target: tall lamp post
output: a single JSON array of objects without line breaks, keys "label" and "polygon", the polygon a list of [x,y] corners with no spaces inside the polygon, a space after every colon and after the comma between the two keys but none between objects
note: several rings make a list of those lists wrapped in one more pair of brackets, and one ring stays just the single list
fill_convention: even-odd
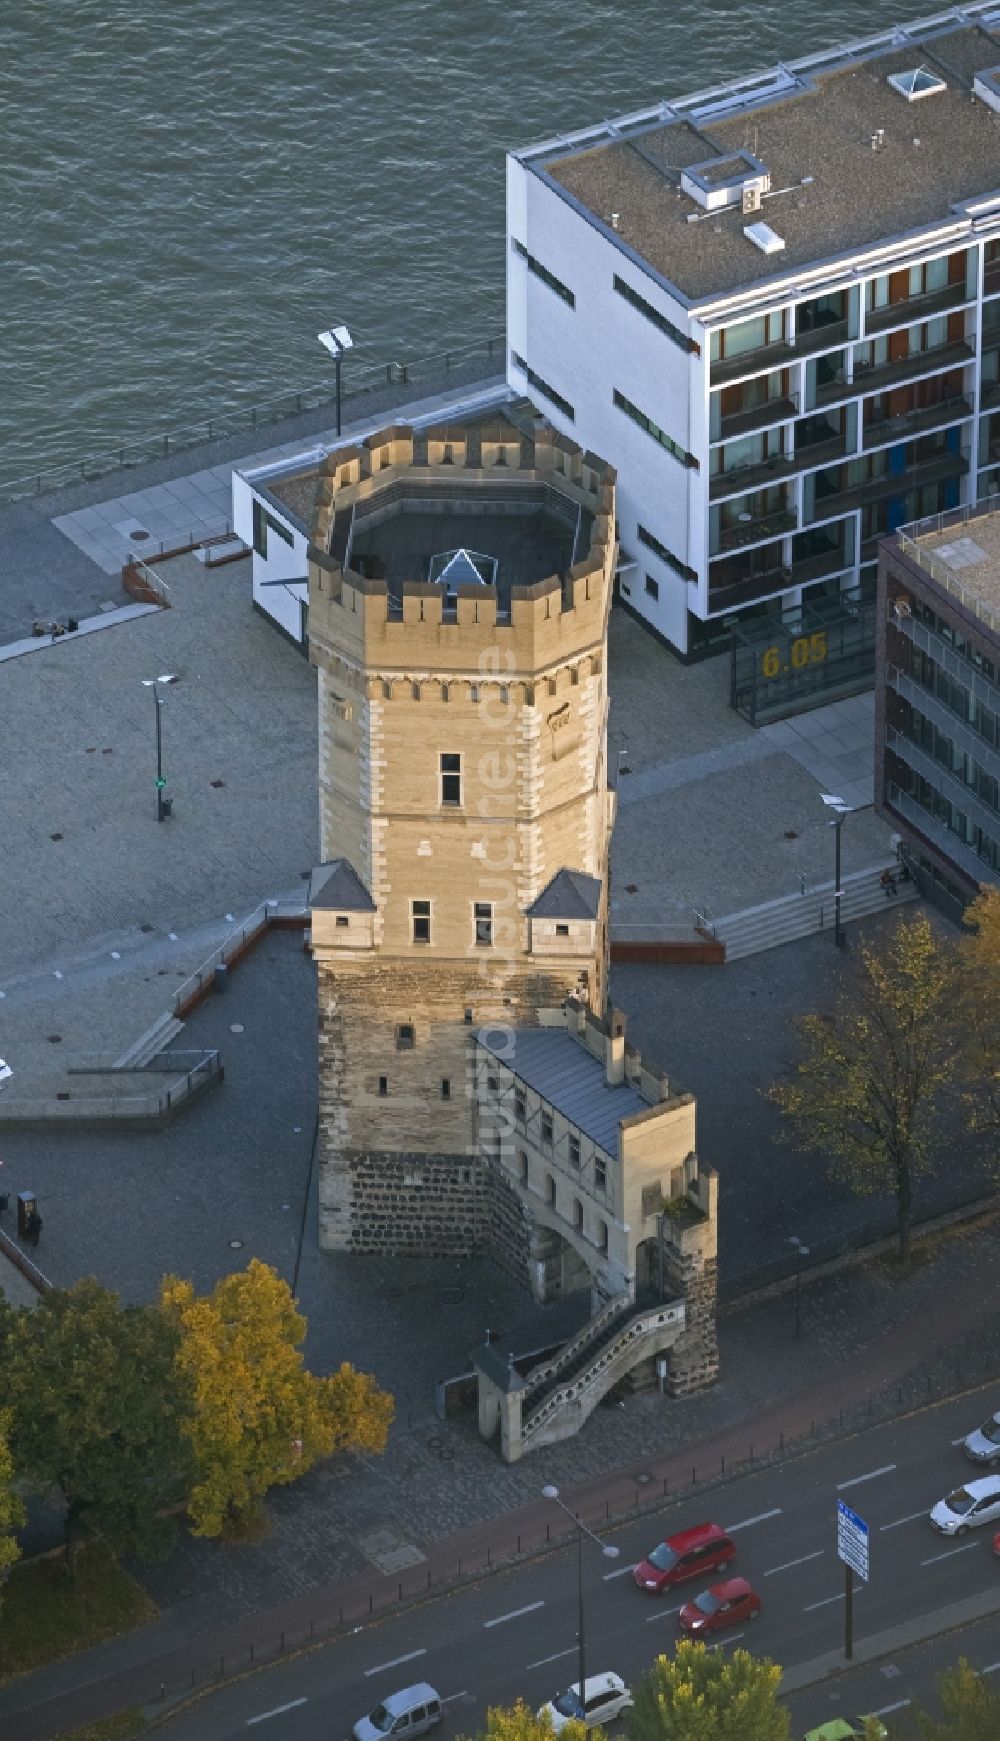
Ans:
[{"label": "tall lamp post", "polygon": [[162,744],[161,711],[164,699],[159,693],[159,687],[172,684],[177,680],[175,675],[165,674],[152,679],[140,680],[143,686],[152,690],[154,702],[157,770],[156,777],[157,819],[161,823],[169,813],[172,807],[170,800],[164,800],[164,790],[166,782],[162,772]]},{"label": "tall lamp post", "polygon": [[335,362],[336,426],[336,438],[341,437],[342,359],[347,350],[353,347],[353,340],[347,327],[342,325],[327,330],[317,335],[320,343],[333,355]]},{"label": "tall lamp post", "polygon": [[841,906],[843,891],[841,885],[841,832],[844,820],[852,809],[842,798],[834,794],[822,793],[821,797],[824,804],[835,813],[830,824],[835,829],[835,876],[834,899],[834,947],[843,948],[845,943],[841,922]]},{"label": "tall lamp post", "polygon": [[795,1336],[796,1340],[800,1339],[801,1333],[801,1273],[802,1261],[810,1256],[810,1248],[802,1242],[798,1236],[790,1236],[790,1242],[795,1249],[796,1255],[795,1284]]},{"label": "tall lamp post", "polygon": [[600,1548],[604,1556],[613,1559],[619,1557],[620,1551],[617,1546],[605,1542],[582,1523],[581,1519],[560,1499],[558,1486],[547,1485],[542,1488],[543,1496],[557,1504],[576,1525],[578,1545],[578,1693],[582,1716],[584,1707],[586,1678],[585,1671],[585,1631],[583,1565],[583,1543],[585,1535]]}]

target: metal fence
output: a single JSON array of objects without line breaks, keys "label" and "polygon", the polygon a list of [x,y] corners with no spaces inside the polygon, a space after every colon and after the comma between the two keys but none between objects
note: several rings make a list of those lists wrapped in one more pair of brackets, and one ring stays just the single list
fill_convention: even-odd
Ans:
[{"label": "metal fence", "polygon": [[174,994],[171,1009],[174,1016],[179,1017],[194,1004],[214,980],[215,971],[218,966],[228,966],[265,931],[269,924],[282,919],[290,919],[305,922],[305,907],[299,903],[269,899],[258,905],[241,925],[234,929],[191,976],[185,980]]},{"label": "metal fence", "polygon": [[979,618],[994,632],[1000,631],[1000,614],[984,600],[980,591],[965,586],[952,568],[920,540],[958,526],[967,526],[977,518],[1000,511],[1000,495],[994,495],[937,514],[900,528],[897,533],[899,547],[906,556],[929,573],[938,585],[957,598],[964,608]]},{"label": "metal fence", "polygon": [[[291,417],[337,404],[333,383],[328,378],[316,385],[248,405],[234,405],[184,426],[117,446],[96,455],[70,460],[0,483],[0,500],[12,501],[106,476],[198,446],[274,425]],[[349,383],[343,394],[344,404],[390,386],[403,386],[445,375],[477,359],[502,365],[505,358],[505,338],[498,337],[404,362],[391,362],[364,368],[351,368]]]},{"label": "metal fence", "polygon": [[[164,1090],[133,1094],[81,1095],[62,1094],[45,1096],[3,1096],[0,1100],[0,1125],[9,1125],[85,1121],[114,1123],[120,1121],[155,1121],[170,1115],[221,1075],[221,1059],[217,1050],[199,1053],[165,1054],[141,1068],[178,1073],[178,1080]],[[70,1073],[98,1074],[111,1071],[110,1064],[89,1070],[84,1066]],[[178,1058],[194,1057],[195,1062],[181,1073],[178,1068]]]}]

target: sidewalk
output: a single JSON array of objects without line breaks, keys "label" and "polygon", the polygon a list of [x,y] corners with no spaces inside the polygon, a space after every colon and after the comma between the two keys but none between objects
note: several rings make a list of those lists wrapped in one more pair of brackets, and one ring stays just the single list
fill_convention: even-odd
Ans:
[{"label": "sidewalk", "polygon": [[[843,1432],[848,1433],[990,1376],[1000,1368],[1000,1323],[994,1301],[997,1231],[991,1224],[975,1232],[957,1231],[950,1240],[978,1242],[974,1261],[873,1341],[864,1354],[845,1361],[830,1376],[799,1387],[755,1415],[662,1455],[645,1458],[563,1491],[573,1510],[594,1523],[652,1509],[680,1488],[705,1490],[748,1461],[764,1462]],[[540,1499],[435,1542],[417,1564],[389,1575],[366,1571],[182,1642],[170,1613],[151,1626],[15,1682],[0,1693],[0,1719],[6,1741],[42,1741],[72,1727],[134,1704],[153,1704],[269,1660],[336,1629],[444,1587],[516,1555],[537,1552],[550,1539],[552,1508]],[[749,1329],[767,1317],[772,1302],[764,1300],[740,1315]],[[807,1293],[804,1339],[815,1338],[818,1328]],[[771,1335],[773,1359],[782,1358]]]}]

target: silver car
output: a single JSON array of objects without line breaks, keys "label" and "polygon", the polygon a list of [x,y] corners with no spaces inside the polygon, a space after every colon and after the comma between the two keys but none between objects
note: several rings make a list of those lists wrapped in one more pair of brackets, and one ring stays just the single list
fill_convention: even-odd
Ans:
[{"label": "silver car", "polygon": [[939,1532],[948,1536],[963,1535],[969,1529],[1000,1519],[1000,1477],[992,1476],[972,1480],[937,1504],[930,1513],[930,1521]]},{"label": "silver car", "polygon": [[991,1467],[1000,1466],[1000,1411],[998,1411],[965,1439],[963,1448],[966,1456],[973,1462]]}]

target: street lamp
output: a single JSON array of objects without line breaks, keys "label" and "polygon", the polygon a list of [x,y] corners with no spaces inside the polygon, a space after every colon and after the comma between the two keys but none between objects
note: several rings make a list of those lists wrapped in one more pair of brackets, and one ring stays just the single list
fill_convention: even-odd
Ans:
[{"label": "street lamp", "polygon": [[317,335],[319,341],[335,358],[336,402],[336,435],[339,440],[341,434],[341,378],[342,360],[346,351],[353,347],[353,340],[348,328],[342,325],[327,330]]},{"label": "street lamp", "polygon": [[794,1246],[796,1254],[795,1285],[795,1340],[801,1339],[801,1312],[800,1308],[801,1290],[801,1272],[802,1260],[808,1258],[810,1254],[810,1248],[802,1242],[798,1236],[790,1236],[789,1242]]},{"label": "street lamp", "polygon": [[581,1715],[583,1714],[585,1695],[585,1638],[583,1564],[583,1540],[585,1535],[601,1548],[603,1555],[614,1560],[621,1553],[617,1546],[603,1542],[601,1538],[584,1525],[578,1515],[567,1507],[560,1497],[558,1486],[549,1484],[543,1487],[542,1493],[545,1498],[556,1503],[576,1525],[578,1545],[578,1693]]},{"label": "street lamp", "polygon": [[851,813],[852,808],[839,796],[827,793],[821,793],[822,802],[835,813],[830,825],[835,828],[835,877],[834,900],[834,937],[835,947],[842,948],[845,944],[841,923],[841,904],[843,892],[841,885],[841,830],[846,816]]},{"label": "street lamp", "polygon": [[163,699],[158,692],[158,686],[170,685],[177,681],[176,675],[166,674],[152,679],[141,679],[142,686],[152,689],[155,711],[156,753],[157,761],[156,787],[157,801],[157,819],[161,823],[173,808],[170,800],[165,800],[163,795],[166,782],[162,773],[162,750],[161,711]]}]

